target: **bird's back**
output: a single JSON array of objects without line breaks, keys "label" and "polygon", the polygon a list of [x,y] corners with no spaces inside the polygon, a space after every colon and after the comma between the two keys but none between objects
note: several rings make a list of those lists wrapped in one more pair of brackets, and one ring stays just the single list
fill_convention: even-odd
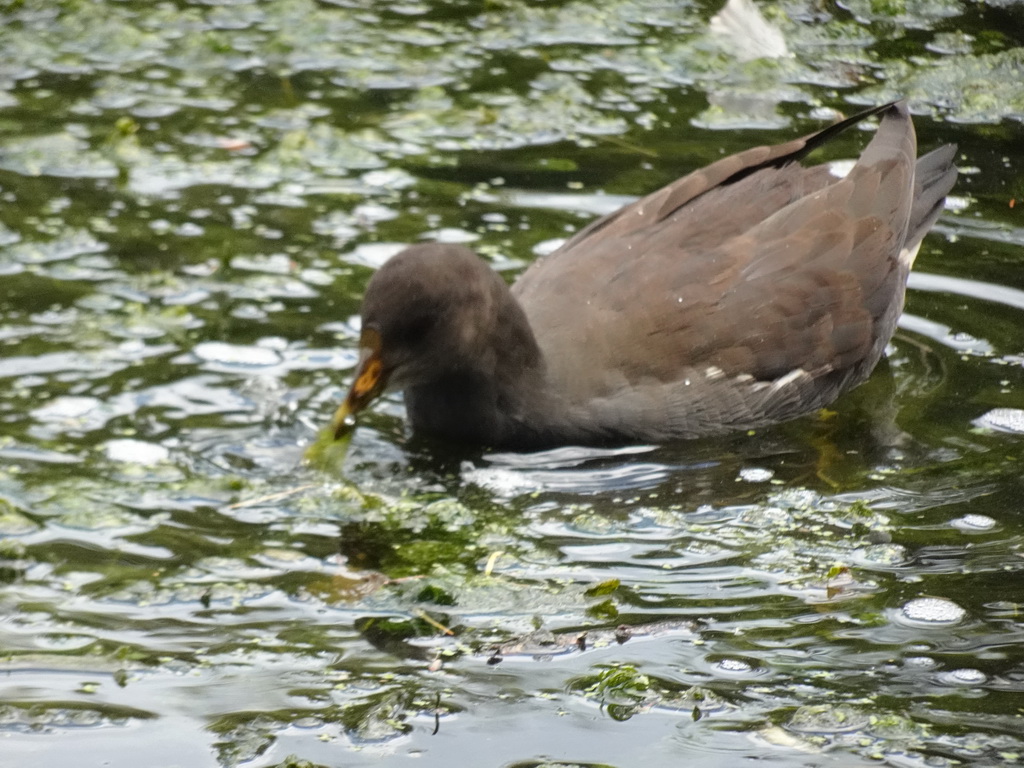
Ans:
[{"label": "bird's back", "polygon": [[691,437],[776,422],[815,410],[866,378],[884,351],[902,308],[907,275],[919,242],[934,221],[956,176],[949,146],[916,161],[916,134],[904,104],[885,106],[878,132],[846,177],[835,178],[826,166],[802,167],[797,160],[869,112],[810,136],[775,147],[757,147],[710,165],[587,227],[555,252],[531,267],[513,287],[544,355],[550,390],[560,395],[566,420],[578,424],[585,435],[650,440]]}]

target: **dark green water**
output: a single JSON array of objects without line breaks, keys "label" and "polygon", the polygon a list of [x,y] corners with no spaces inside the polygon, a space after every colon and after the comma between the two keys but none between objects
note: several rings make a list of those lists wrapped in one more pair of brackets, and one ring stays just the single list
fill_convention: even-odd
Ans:
[{"label": "dark green water", "polygon": [[[1024,6],[1014,2],[761,3],[785,39],[789,55],[740,61],[753,46],[708,31],[718,4],[636,0],[632,2],[48,2],[27,0],[0,5],[0,766],[492,766],[694,766],[1013,765],[1024,761],[1024,527],[1021,517],[1024,410]],[[358,430],[342,476],[304,468],[301,453],[338,402],[355,361],[355,317],[368,275],[402,244],[432,237],[468,243],[510,275],[595,216],[728,152],[806,133],[859,106],[909,96],[922,149],[956,141],[963,173],[948,210],[925,242],[887,365],[828,415],[757,434],[691,444],[603,451],[567,449],[536,455],[455,454],[407,436],[400,398],[386,399]],[[829,158],[854,155],[868,138],[855,130],[829,147]]]}]

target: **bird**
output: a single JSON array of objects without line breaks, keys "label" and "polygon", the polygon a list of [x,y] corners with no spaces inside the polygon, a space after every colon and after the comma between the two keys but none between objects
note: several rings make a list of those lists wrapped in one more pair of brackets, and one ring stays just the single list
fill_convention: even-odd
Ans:
[{"label": "bird", "polygon": [[[425,242],[408,247],[383,264],[368,282],[362,306],[358,361],[350,390],[326,431],[337,440],[353,432],[357,414],[385,391],[402,391],[412,431],[468,446],[521,451],[576,445],[660,444],[759,429],[815,413],[867,379],[885,352],[903,308],[908,275],[922,241],[938,217],[957,177],[955,145],[944,145],[918,158],[916,135],[907,103],[900,101],[871,108],[804,137],[771,146],[759,146],[725,157],[589,224],[554,251],[533,263],[511,286],[474,252],[461,245]],[[800,161],[840,133],[874,115],[880,118],[873,138],[845,176],[828,164],[805,165]]]}]

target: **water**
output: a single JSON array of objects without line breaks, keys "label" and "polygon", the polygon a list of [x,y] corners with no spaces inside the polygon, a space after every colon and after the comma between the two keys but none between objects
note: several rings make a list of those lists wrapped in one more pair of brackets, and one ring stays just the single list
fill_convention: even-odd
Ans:
[{"label": "water", "polygon": [[[762,5],[786,42],[777,58],[744,60],[744,46],[708,31],[714,7],[684,3],[338,2],[25,3],[0,13],[0,765],[220,766],[449,765],[731,765],[755,759],[774,765],[1014,765],[1022,759],[1020,704],[1024,681],[1020,483],[1024,345],[1023,15],[1016,3]],[[355,431],[341,475],[303,466],[300,456],[340,403],[358,357],[358,305],[369,274],[405,243],[427,238],[468,243],[510,277],[590,219],[725,153],[811,131],[837,115],[902,94],[912,98],[921,149],[956,141],[963,174],[949,207],[924,245],[887,363],[829,414],[758,433],[670,446],[554,450],[538,454],[452,453],[407,434],[400,398],[385,398]],[[856,154],[868,136],[853,130],[828,149],[829,159]]]}]

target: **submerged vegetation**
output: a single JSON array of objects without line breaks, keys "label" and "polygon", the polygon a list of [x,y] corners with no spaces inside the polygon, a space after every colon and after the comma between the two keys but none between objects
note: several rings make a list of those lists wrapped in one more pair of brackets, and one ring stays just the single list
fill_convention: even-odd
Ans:
[{"label": "submerged vegetation", "polygon": [[[12,765],[358,766],[414,757],[431,765],[679,765],[713,765],[765,757],[793,767],[832,757],[852,764],[1013,765],[1024,755],[1019,699],[1024,673],[1020,578],[1024,555],[1019,499],[1024,403],[1024,154],[1024,17],[1018,2],[763,3],[762,10],[784,45],[756,50],[709,21],[716,8],[687,2],[230,0],[164,2],[19,0],[0,8],[0,737]],[[468,243],[510,277],[595,216],[724,154],[808,132],[839,114],[903,95],[910,99],[922,149],[957,142],[962,176],[949,209],[924,245],[888,365],[828,413],[758,434],[680,445],[519,455],[464,453],[407,436],[399,398],[384,399],[330,471],[302,464],[302,454],[337,404],[356,359],[358,305],[369,274],[404,243],[430,238]],[[865,143],[855,131],[836,142],[835,153],[851,155]]]}]

